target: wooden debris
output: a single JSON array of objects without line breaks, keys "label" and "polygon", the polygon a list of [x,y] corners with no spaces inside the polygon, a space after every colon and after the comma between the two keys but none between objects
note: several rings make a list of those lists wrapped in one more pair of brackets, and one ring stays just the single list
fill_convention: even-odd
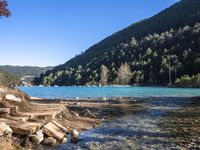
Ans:
[{"label": "wooden debris", "polygon": [[56,121],[52,121],[48,123],[42,128],[42,129],[45,134],[56,139],[59,143],[67,133],[68,131],[66,128],[57,122]]}]

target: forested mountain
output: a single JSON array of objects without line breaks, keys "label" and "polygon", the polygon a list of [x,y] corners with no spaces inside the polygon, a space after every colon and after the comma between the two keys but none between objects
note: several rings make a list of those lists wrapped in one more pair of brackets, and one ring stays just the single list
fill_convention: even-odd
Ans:
[{"label": "forested mountain", "polygon": [[40,77],[34,79],[34,83],[38,85],[40,84],[49,85],[69,85],[104,84],[102,85],[111,84],[159,84],[163,84],[174,83],[176,79],[184,75],[191,76],[200,73],[200,0],[182,0],[169,8],[150,18],[136,23],[114,34],[91,47],[82,54],[75,57],[64,64],[56,67],[52,70],[40,75]]},{"label": "forested mountain", "polygon": [[20,79],[15,76],[8,73],[3,70],[0,69],[0,84],[11,85],[17,85],[21,84],[21,83]]},{"label": "forested mountain", "polygon": [[17,76],[21,78],[21,77],[28,76],[36,76],[34,77],[38,76],[42,73],[48,71],[46,70],[50,70],[54,68],[52,67],[44,67],[28,66],[14,66],[6,65],[4,66],[0,66],[0,69],[2,69],[9,73]]}]

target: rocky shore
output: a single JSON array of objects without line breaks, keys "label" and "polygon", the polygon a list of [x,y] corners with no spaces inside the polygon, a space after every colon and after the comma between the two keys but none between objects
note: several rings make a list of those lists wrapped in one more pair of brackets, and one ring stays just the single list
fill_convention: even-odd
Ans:
[{"label": "rocky shore", "polygon": [[[18,148],[22,149],[24,148],[39,149],[40,145],[45,145],[50,146],[55,145],[61,143],[65,143],[70,140],[72,142],[78,142],[78,137],[79,131],[89,129],[94,127],[100,125],[101,121],[94,116],[92,117],[84,116],[80,116],[73,112],[68,110],[67,104],[65,104],[60,102],[43,100],[44,101],[35,101],[30,98],[24,93],[15,88],[13,88],[1,85],[0,88],[0,136],[1,140],[0,144],[0,148],[12,149],[16,149]],[[69,134],[71,138],[67,138]]]},{"label": "rocky shore", "polygon": [[114,117],[128,114],[130,111],[136,113],[141,111],[145,109],[145,107],[132,100],[126,99],[125,98],[108,100],[104,98],[98,100],[96,99],[86,99],[64,100],[58,99],[52,100],[37,98],[32,98],[17,89],[1,85],[0,88],[0,139],[1,137],[0,147],[2,150],[6,146],[6,150],[11,149],[44,149],[45,146],[49,147],[61,144],[72,142],[78,142],[79,138],[78,139],[79,132],[90,129],[96,127],[100,125],[102,121],[108,120]]}]

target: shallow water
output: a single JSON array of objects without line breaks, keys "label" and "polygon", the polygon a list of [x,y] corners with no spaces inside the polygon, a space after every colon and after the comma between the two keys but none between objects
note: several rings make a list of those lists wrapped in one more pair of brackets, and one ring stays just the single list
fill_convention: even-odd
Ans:
[{"label": "shallow water", "polygon": [[140,100],[144,105],[148,105],[150,108],[142,112],[136,114],[132,113],[124,116],[115,118],[111,121],[105,122],[98,128],[92,129],[88,131],[80,133],[80,142],[76,144],[69,143],[53,148],[57,150],[68,149],[76,150],[77,149],[90,149],[115,150],[126,149],[124,150],[141,149],[199,149],[200,147],[200,104],[199,100],[195,100],[190,98],[153,98],[146,101]]},{"label": "shallow water", "polygon": [[28,87],[30,88],[21,87],[19,88],[31,96],[49,98],[61,98],[65,99],[77,97],[137,97],[137,104],[147,105],[149,109],[145,109],[136,113],[134,112],[122,113],[123,115],[112,113],[117,115],[112,120],[105,122],[99,127],[80,133],[80,141],[76,144],[69,143],[55,147],[45,149],[51,149],[60,150],[67,149],[75,150],[79,149],[81,150],[92,149],[113,150],[152,149],[194,149],[200,149],[200,100],[191,98],[195,96],[200,96],[200,89],[174,88],[148,87]]},{"label": "shallow water", "polygon": [[88,97],[92,98],[105,97],[187,97],[200,96],[200,88],[177,88],[157,87],[19,87],[19,89],[25,92],[29,95],[34,97],[51,98],[55,98],[68,99],[77,97],[84,98]]}]

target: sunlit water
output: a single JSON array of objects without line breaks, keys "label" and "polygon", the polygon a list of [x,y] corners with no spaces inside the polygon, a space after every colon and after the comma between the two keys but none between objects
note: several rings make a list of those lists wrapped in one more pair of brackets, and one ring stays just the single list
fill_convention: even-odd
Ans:
[{"label": "sunlit water", "polygon": [[115,150],[154,149],[175,149],[200,149],[200,100],[191,98],[195,96],[200,96],[200,89],[176,88],[148,87],[44,87],[46,88],[38,87],[28,87],[30,88],[21,87],[20,89],[32,96],[48,98],[65,98],[67,99],[77,97],[119,97],[137,97],[137,102],[148,107],[148,109],[137,113],[131,112],[123,116],[115,116],[112,120],[104,122],[100,127],[96,128],[80,133],[80,141],[76,144],[70,143],[48,148],[45,149],[68,150],[78,150],[76,149],[85,150],[89,149]]},{"label": "sunlit water", "polygon": [[26,92],[29,96],[47,98],[57,98],[68,99],[78,97],[83,98],[90,97],[88,98],[107,97],[187,97],[200,96],[200,87],[199,89],[191,88],[176,88],[156,87],[19,87],[22,91]]}]

